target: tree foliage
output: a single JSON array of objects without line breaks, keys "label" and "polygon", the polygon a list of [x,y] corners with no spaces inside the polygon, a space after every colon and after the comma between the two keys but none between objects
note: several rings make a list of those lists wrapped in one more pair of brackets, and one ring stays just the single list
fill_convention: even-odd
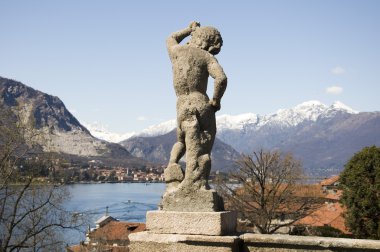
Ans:
[{"label": "tree foliage", "polygon": [[227,208],[238,211],[243,219],[249,220],[257,229],[261,233],[273,233],[282,227],[288,226],[307,215],[313,207],[314,197],[301,197],[295,193],[300,189],[299,183],[303,176],[301,164],[290,154],[283,154],[278,151],[264,151],[262,150],[251,155],[243,155],[241,159],[237,162],[239,168],[230,174],[230,179],[237,181],[238,185],[231,184],[227,181],[219,183],[218,187],[219,191],[227,201]]},{"label": "tree foliage", "polygon": [[358,238],[363,238],[380,239],[380,148],[375,146],[364,148],[352,157],[345,166],[345,168],[340,178],[340,183],[343,190],[342,203],[346,206],[347,210],[345,216],[346,224],[354,235]]}]

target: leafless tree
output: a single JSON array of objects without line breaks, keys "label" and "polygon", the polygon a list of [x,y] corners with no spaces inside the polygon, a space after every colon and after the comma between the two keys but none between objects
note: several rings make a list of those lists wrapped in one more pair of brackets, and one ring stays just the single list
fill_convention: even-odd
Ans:
[{"label": "leafless tree", "polygon": [[250,155],[243,155],[241,159],[237,162],[237,170],[229,173],[229,180],[217,183],[218,190],[225,197],[227,209],[237,210],[241,218],[247,220],[252,223],[258,232],[269,234],[276,232],[280,228],[292,225],[296,221],[306,216],[315,206],[316,198],[309,195],[300,184],[303,175],[301,163],[295,159],[291,154],[283,154],[278,151],[265,151],[261,150]]},{"label": "leafless tree", "polygon": [[[70,194],[62,187],[53,183],[41,182],[36,179],[40,173],[42,168],[50,165],[50,161],[37,155],[38,148],[33,145],[33,130],[19,124],[19,118],[0,106],[0,252],[11,251],[62,251],[65,243],[59,235],[62,229],[79,227],[82,224],[80,220],[73,218],[72,214],[64,209],[63,204]],[[28,141],[24,140],[27,136]]]}]

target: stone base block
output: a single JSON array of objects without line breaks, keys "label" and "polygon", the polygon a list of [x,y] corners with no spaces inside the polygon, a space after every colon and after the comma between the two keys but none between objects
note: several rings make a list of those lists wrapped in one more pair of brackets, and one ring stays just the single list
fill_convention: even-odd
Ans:
[{"label": "stone base block", "polygon": [[165,193],[161,202],[162,210],[169,211],[195,212],[213,212],[224,211],[223,199],[219,196],[215,190],[211,189],[208,190],[202,189],[197,190],[180,188],[175,190],[171,191]]},{"label": "stone base block", "polygon": [[239,238],[236,236],[214,236],[192,235],[166,234],[156,234],[149,232],[141,232],[130,234],[129,237],[130,243],[129,248],[130,252],[239,252]]},{"label": "stone base block", "polygon": [[225,211],[223,212],[183,212],[161,211],[148,211],[146,217],[146,229],[155,233],[178,234],[208,235],[214,236],[218,236],[232,234],[236,233],[237,217],[236,212]]}]

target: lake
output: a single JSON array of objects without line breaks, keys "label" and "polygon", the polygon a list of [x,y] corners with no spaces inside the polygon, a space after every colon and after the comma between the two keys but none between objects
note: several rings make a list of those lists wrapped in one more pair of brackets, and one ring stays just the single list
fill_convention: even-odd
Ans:
[{"label": "lake", "polygon": [[[74,212],[83,213],[90,217],[91,227],[95,227],[95,221],[105,214],[107,205],[109,215],[121,221],[138,222],[145,222],[146,211],[152,210],[156,210],[165,188],[165,183],[112,183],[114,184],[105,183],[103,184],[80,184],[68,185],[66,186],[71,194],[71,198],[65,205],[67,209]],[[85,239],[85,230],[83,230],[83,234],[78,235],[78,232],[66,232],[65,235],[68,244],[74,244]]]}]

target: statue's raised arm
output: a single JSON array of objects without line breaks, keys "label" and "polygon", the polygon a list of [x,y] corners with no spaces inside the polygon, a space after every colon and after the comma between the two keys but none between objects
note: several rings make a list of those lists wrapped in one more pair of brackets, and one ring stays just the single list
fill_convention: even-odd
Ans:
[{"label": "statue's raised arm", "polygon": [[169,35],[169,36],[166,41],[166,45],[169,52],[169,55],[172,48],[172,47],[178,45],[181,41],[192,33],[196,28],[200,27],[200,23],[194,21],[190,23],[189,27],[173,33]]}]

